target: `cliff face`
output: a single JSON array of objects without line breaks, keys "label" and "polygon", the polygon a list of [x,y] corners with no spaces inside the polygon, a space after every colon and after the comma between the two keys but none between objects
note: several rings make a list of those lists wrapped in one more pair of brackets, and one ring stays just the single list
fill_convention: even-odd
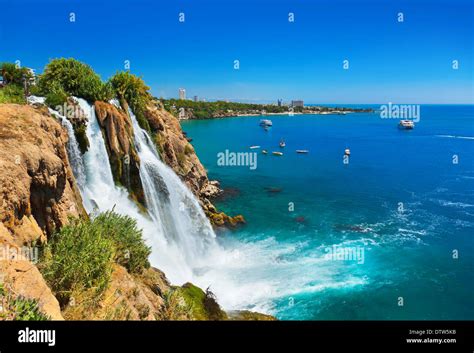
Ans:
[{"label": "cliff face", "polygon": [[0,221],[8,233],[3,236],[18,245],[46,239],[44,238],[68,222],[68,216],[81,216],[85,214],[82,204],[82,200],[69,164],[66,148],[67,134],[61,125],[45,111],[41,111],[28,106],[18,105],[0,105]]},{"label": "cliff face", "polygon": [[97,118],[101,127],[105,133],[106,144],[113,174],[115,179],[129,190],[134,198],[144,206],[145,200],[139,172],[139,167],[140,163],[138,155],[134,147],[133,129],[130,117],[124,111],[119,109],[113,105],[108,103],[97,101],[94,105]]},{"label": "cliff face", "polygon": [[20,252],[23,246],[45,241],[48,236],[68,222],[68,216],[80,217],[85,215],[80,196],[70,167],[66,150],[67,134],[59,123],[49,115],[46,109],[37,109],[24,105],[2,104],[0,108],[0,244],[1,248],[0,267],[0,284],[13,296],[38,300],[39,308],[53,319],[62,320],[58,302],[51,292],[36,266],[28,260],[24,253]]},{"label": "cliff face", "polygon": [[234,226],[240,223],[244,223],[244,219],[241,215],[233,217],[228,216],[223,213],[218,211],[211,201],[216,196],[222,192],[217,181],[210,181],[204,168],[195,152],[194,148],[188,141],[182,130],[178,119],[157,104],[148,105],[145,116],[155,136],[155,142],[158,147],[161,157],[166,164],[172,168],[198,198],[205,212],[213,225],[220,226]]}]

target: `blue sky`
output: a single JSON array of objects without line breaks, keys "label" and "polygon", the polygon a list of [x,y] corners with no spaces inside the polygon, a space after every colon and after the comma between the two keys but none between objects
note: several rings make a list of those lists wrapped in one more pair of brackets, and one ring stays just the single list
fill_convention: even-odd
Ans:
[{"label": "blue sky", "polygon": [[[89,64],[105,79],[124,68],[124,60],[130,60],[132,72],[142,76],[156,96],[177,97],[179,87],[186,88],[188,97],[197,96],[208,99],[218,99],[267,101],[303,99],[308,103],[474,103],[473,73],[474,1],[468,0],[352,0],[174,0],[136,1],[44,0],[0,0],[2,11],[0,26],[0,61],[20,60],[22,65],[32,67],[40,71],[52,57],[74,57]],[[404,13],[404,23],[396,22],[399,11]],[[452,60],[459,60],[459,70],[452,70]],[[76,23],[69,22],[69,12],[75,12]],[[179,12],[185,13],[185,23],[178,22]],[[294,13],[295,23],[288,22],[288,12]],[[234,70],[234,60],[240,60],[240,70]],[[343,60],[349,60],[349,70],[343,70]]]}]

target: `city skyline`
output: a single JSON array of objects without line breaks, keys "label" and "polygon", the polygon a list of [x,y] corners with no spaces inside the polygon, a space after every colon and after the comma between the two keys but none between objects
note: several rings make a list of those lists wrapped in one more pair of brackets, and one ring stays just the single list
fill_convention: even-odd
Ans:
[{"label": "city skyline", "polygon": [[45,6],[30,0],[21,0],[3,5],[10,15],[0,23],[1,61],[20,62],[22,66],[33,67],[39,74],[51,58],[73,57],[88,64],[106,80],[116,72],[126,69],[142,77],[156,97],[175,98],[180,87],[186,87],[189,97],[196,95],[207,99],[249,102],[273,102],[280,98],[285,101],[302,100],[310,104],[324,103],[331,104],[380,104],[390,102],[429,104],[470,103],[474,102],[473,71],[473,3],[466,0],[458,0],[453,2],[420,0],[416,1],[401,0],[396,3],[382,4],[375,1],[364,1],[357,4],[344,0],[297,3],[286,0],[250,2],[244,0],[231,7],[213,0],[205,0],[198,4],[188,1],[177,4],[157,4],[151,1],[126,2],[118,1],[112,6],[87,0],[79,4],[52,0]]}]

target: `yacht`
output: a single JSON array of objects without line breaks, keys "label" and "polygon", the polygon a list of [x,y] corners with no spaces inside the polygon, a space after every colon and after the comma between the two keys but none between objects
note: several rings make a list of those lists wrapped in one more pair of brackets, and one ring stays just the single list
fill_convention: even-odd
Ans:
[{"label": "yacht", "polygon": [[414,128],[414,122],[410,120],[401,120],[398,126],[400,129],[404,129],[409,130]]},{"label": "yacht", "polygon": [[268,119],[261,119],[259,123],[259,125],[265,127],[272,126],[272,121]]}]

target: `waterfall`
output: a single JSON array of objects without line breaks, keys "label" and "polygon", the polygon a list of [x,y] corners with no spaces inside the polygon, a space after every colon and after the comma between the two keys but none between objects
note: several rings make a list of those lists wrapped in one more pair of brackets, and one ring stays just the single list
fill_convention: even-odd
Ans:
[{"label": "waterfall", "polygon": [[161,161],[151,138],[147,132],[140,127],[134,113],[129,109],[133,125],[136,148],[140,159],[140,175],[146,200],[146,205],[152,218],[162,221],[164,233],[168,241],[175,242],[180,249],[185,255],[186,260],[190,266],[196,265],[195,260],[205,256],[210,247],[216,246],[215,235],[211,225],[204,213],[196,197],[180,179],[173,170]]},{"label": "waterfall", "polygon": [[83,159],[86,173],[86,182],[81,191],[86,210],[90,213],[102,212],[113,209],[117,213],[129,216],[137,221],[137,225],[143,232],[144,239],[151,248],[150,264],[163,270],[173,283],[183,283],[192,279],[192,270],[186,262],[186,257],[176,242],[166,238],[165,234],[169,226],[168,218],[163,223],[160,215],[150,212],[150,215],[144,214],[130,198],[127,190],[115,185],[106,147],[102,132],[95,114],[95,109],[84,100],[75,98],[88,119],[86,132],[90,145],[89,150],[84,154]]},{"label": "waterfall", "polygon": [[[274,296],[273,289],[276,285],[267,272],[276,266],[273,260],[287,250],[268,248],[268,243],[256,244],[241,243],[230,238],[225,240],[224,244],[219,244],[209,222],[194,195],[171,169],[162,162],[148,133],[139,127],[135,115],[131,114],[136,148],[140,158],[140,175],[144,190],[148,213],[141,210],[130,198],[127,190],[115,185],[103,135],[95,114],[95,109],[84,100],[75,98],[87,118],[86,134],[90,145],[88,151],[82,156],[70,122],[58,112],[50,111],[61,120],[69,135],[67,150],[86,210],[93,217],[99,212],[103,212],[111,209],[120,214],[129,216],[137,221],[137,225],[143,232],[144,241],[153,249],[149,259],[152,266],[164,271],[171,283],[180,285],[186,282],[191,282],[202,288],[210,286],[222,306],[227,309],[250,309],[266,312],[272,310],[268,305],[268,298]],[[285,274],[286,269],[282,268],[279,273],[284,277],[279,281],[287,291],[285,283],[288,278]],[[30,103],[44,103],[44,98],[30,97]],[[116,100],[113,104],[119,106]]]}]

